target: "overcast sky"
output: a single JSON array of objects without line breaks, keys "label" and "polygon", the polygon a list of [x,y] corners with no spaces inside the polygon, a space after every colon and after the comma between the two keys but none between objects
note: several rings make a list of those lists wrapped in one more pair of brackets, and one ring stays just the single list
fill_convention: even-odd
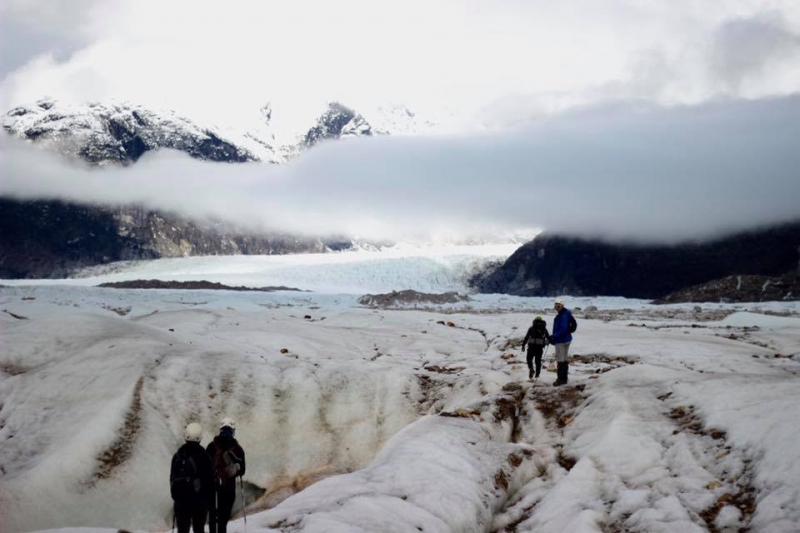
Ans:
[{"label": "overcast sky", "polygon": [[[798,93],[800,89],[800,3],[795,0],[612,0],[604,1],[486,0],[220,1],[190,0],[0,0],[0,107],[5,109],[46,96],[73,102],[115,99],[174,109],[195,119],[234,124],[251,117],[269,100],[275,109],[302,108],[307,102],[338,99],[352,106],[391,102],[405,104],[425,117],[449,116],[464,128],[459,137],[430,139],[375,139],[328,145],[312,151],[286,168],[202,164],[174,154],[155,155],[125,170],[86,171],[4,139],[0,155],[4,168],[1,194],[65,194],[75,199],[146,200],[167,208],[239,217],[251,222],[311,231],[330,228],[359,233],[455,232],[471,227],[509,229],[555,227],[633,237],[684,238],[798,215]],[[193,190],[193,205],[185,205],[185,190]]]},{"label": "overcast sky", "polygon": [[373,100],[399,102],[431,116],[450,108],[466,121],[476,118],[493,125],[609,98],[643,98],[661,103],[699,103],[721,95],[752,98],[794,93],[800,85],[800,4],[795,0],[605,0],[573,0],[555,3],[549,0],[258,0],[2,0],[2,51],[0,98],[4,109],[47,95],[77,101],[116,98],[223,117],[253,113],[266,101],[297,103],[310,99],[341,99],[353,106]]}]

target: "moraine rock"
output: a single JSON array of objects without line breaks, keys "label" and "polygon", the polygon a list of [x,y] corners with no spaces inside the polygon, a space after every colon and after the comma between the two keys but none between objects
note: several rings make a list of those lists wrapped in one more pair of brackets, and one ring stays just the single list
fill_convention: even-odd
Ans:
[{"label": "moraine rock", "polygon": [[731,276],[683,289],[653,302],[657,304],[664,304],[698,302],[734,303],[745,302],[780,301],[800,301],[800,271],[786,273],[780,277],[752,275],[739,275]]}]

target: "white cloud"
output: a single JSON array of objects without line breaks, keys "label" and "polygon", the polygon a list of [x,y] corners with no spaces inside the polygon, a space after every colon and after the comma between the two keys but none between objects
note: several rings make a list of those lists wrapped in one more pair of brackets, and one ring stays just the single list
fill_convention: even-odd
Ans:
[{"label": "white cloud", "polygon": [[662,108],[632,104],[586,109],[505,134],[432,139],[406,138],[374,138],[322,144],[286,167],[257,164],[236,165],[199,162],[177,153],[154,154],[127,168],[96,169],[67,165],[60,159],[31,146],[5,145],[0,153],[4,177],[0,194],[24,197],[59,197],[73,200],[124,203],[136,202],[197,216],[213,215],[255,227],[323,234],[342,233],[377,238],[405,238],[447,233],[453,236],[537,228],[620,238],[667,241],[704,237],[721,232],[800,217],[800,183],[795,172],[800,166],[800,96],[755,102],[734,102],[684,108]]},{"label": "white cloud", "polygon": [[[67,13],[61,3],[37,0],[44,25],[53,32],[55,21],[63,15],[63,35],[80,34],[89,44],[66,59],[32,58],[29,65],[8,75],[0,87],[0,103],[6,108],[47,95],[72,101],[122,99],[223,121],[252,116],[264,102],[303,107],[307,101],[340,99],[355,107],[377,101],[402,102],[429,116],[453,110],[468,124],[480,108],[483,121],[496,126],[500,120],[490,112],[497,106],[515,123],[521,114],[536,116],[576,105],[623,97],[639,97],[662,103],[699,103],[721,93],[751,97],[785,94],[800,90],[800,69],[791,60],[766,62],[746,87],[727,84],[730,67],[717,68],[736,55],[727,38],[739,23],[752,27],[769,17],[786,36],[800,33],[800,6],[792,0],[771,1],[767,14],[758,0],[710,2],[695,0],[669,2],[617,0],[600,4],[589,0],[561,2],[501,0],[496,2],[446,0],[434,3],[421,0],[375,2],[366,0],[328,1],[301,0],[261,2],[238,0],[223,3],[206,0],[110,0],[106,2],[84,2]],[[9,15],[30,24],[34,9],[7,9]],[[762,50],[776,41],[760,39]]]}]

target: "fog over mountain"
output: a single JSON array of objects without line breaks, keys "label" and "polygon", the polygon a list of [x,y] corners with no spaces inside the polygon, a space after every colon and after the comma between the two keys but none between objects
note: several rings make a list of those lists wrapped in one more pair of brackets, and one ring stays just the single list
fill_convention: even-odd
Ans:
[{"label": "fog over mountain", "polygon": [[310,234],[332,231],[376,238],[405,238],[435,234],[457,235],[536,228],[556,228],[560,231],[602,237],[666,242],[711,236],[726,232],[800,217],[800,183],[795,172],[800,166],[800,97],[791,97],[665,108],[634,101],[582,109],[504,133],[450,137],[358,138],[319,144],[285,166],[251,163],[232,165],[196,161],[181,153],[165,151],[145,154],[135,165],[124,168],[91,168],[31,146],[4,139],[0,156],[4,173],[1,194],[21,198],[51,198],[108,203],[137,203],[196,216],[216,216],[256,228],[273,227]]}]

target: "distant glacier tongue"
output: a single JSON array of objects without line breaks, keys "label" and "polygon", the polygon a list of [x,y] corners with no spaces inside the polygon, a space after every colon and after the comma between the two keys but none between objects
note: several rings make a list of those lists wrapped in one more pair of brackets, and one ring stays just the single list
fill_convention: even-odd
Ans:
[{"label": "distant glacier tongue", "polygon": [[269,256],[215,256],[176,258],[139,262],[115,268],[114,272],[70,281],[79,284],[90,284],[139,279],[150,279],[184,281],[204,280],[237,286],[261,287],[266,286],[284,286],[317,292],[359,294],[409,289],[426,292],[467,291],[467,277],[491,261],[504,260],[517,248],[519,244],[500,244],[473,246],[404,246],[375,251]]}]

